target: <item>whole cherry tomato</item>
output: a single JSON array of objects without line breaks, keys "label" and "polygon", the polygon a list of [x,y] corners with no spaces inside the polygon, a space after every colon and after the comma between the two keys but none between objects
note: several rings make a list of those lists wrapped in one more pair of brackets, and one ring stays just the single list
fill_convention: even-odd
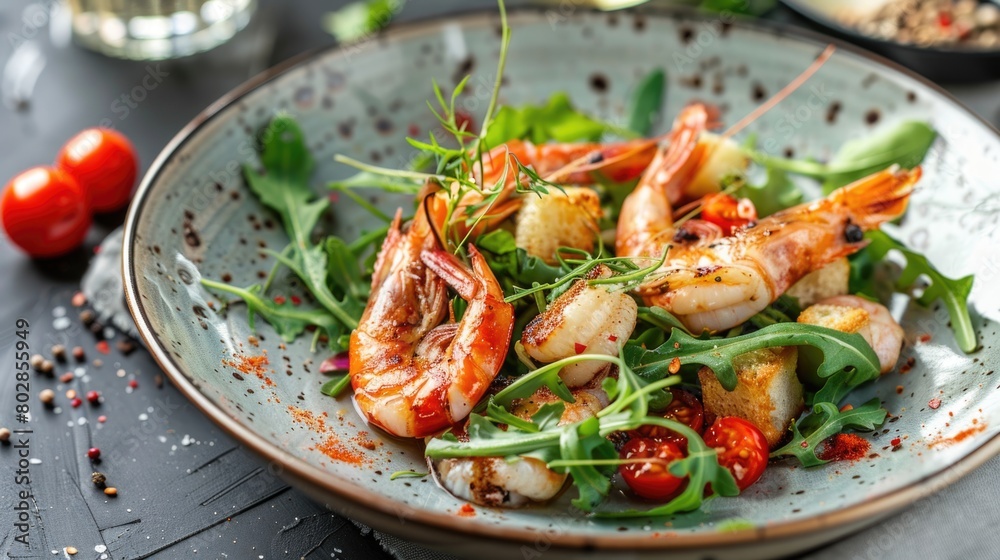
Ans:
[{"label": "whole cherry tomato", "polygon": [[666,501],[672,498],[678,491],[686,480],[673,475],[668,470],[671,462],[684,457],[684,453],[676,444],[667,441],[657,442],[647,438],[637,437],[629,440],[620,451],[620,458],[625,459],[650,459],[654,461],[621,464],[619,470],[623,479],[635,494],[641,497],[653,500]]},{"label": "whole cherry tomato", "polygon": [[[666,409],[657,413],[665,418],[675,420],[686,425],[698,433],[702,434],[704,427],[704,411],[703,406],[699,399],[692,393],[683,389],[675,388],[671,389],[672,399]],[[670,441],[678,445],[682,450],[687,448],[687,439],[675,432],[661,426],[645,425],[636,429],[639,435],[658,441]]]},{"label": "whole cherry tomato", "polygon": [[741,418],[735,417],[720,417],[705,432],[703,438],[708,446],[716,449],[719,454],[719,463],[731,472],[740,490],[744,490],[758,480],[766,469],[768,458],[768,446],[765,436],[755,425]]},{"label": "whole cherry tomato", "polygon": [[76,179],[64,171],[50,167],[34,167],[13,178],[7,185],[0,200],[0,218],[9,238],[13,243],[34,257],[51,257],[64,254],[80,245],[85,238],[91,222],[90,208],[86,195]]},{"label": "whole cherry tomato", "polygon": [[134,147],[125,136],[111,129],[91,128],[79,133],[68,141],[61,149],[56,160],[57,166],[75,177],[86,192],[93,210],[97,212],[107,212],[117,210],[126,205],[131,197],[138,170],[138,162]]},{"label": "whole cherry tomato", "polygon": [[702,204],[701,219],[715,224],[722,228],[724,235],[730,235],[737,229],[757,221],[757,212],[752,202],[748,199],[738,199],[728,194],[719,193],[706,196]]}]

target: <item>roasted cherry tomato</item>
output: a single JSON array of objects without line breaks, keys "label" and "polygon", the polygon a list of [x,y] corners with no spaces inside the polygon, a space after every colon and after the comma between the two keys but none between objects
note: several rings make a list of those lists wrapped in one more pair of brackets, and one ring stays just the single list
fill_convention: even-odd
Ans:
[{"label": "roasted cherry tomato", "polygon": [[703,202],[701,214],[701,219],[718,225],[726,235],[730,235],[737,229],[757,221],[757,212],[751,200],[745,198],[739,199],[727,194],[719,193],[706,196]]},{"label": "roasted cherry tomato", "polygon": [[83,243],[91,222],[89,203],[83,189],[73,177],[60,169],[49,167],[36,167],[19,174],[8,183],[0,200],[0,218],[10,240],[33,257],[52,257],[66,253]]},{"label": "roasted cherry tomato", "polygon": [[766,469],[768,458],[768,444],[762,432],[750,422],[738,417],[720,417],[705,432],[703,438],[706,444],[719,452],[719,463],[731,472],[740,490],[744,490],[758,480]]},{"label": "roasted cherry tomato", "polygon": [[107,212],[117,210],[126,205],[131,197],[138,169],[138,162],[134,147],[125,136],[111,129],[91,128],[78,133],[63,146],[56,159],[57,166],[75,177],[87,194],[92,208],[95,212]]},{"label": "roasted cherry tomato", "polygon": [[[704,428],[704,410],[702,404],[696,396],[690,392],[683,389],[671,388],[672,400],[665,410],[656,413],[664,417],[677,421],[686,425],[701,435]],[[664,427],[649,425],[639,427],[636,431],[639,435],[659,441],[670,441],[676,444],[682,449],[687,449],[687,439],[675,432]]]},{"label": "roasted cherry tomato", "polygon": [[678,492],[685,480],[677,477],[669,472],[669,464],[675,460],[683,458],[684,454],[676,444],[667,441],[657,442],[648,438],[637,437],[629,440],[620,451],[620,458],[625,459],[656,459],[656,462],[639,462],[622,464],[619,469],[623,479],[635,494],[641,497],[653,500],[666,501],[670,499]]}]

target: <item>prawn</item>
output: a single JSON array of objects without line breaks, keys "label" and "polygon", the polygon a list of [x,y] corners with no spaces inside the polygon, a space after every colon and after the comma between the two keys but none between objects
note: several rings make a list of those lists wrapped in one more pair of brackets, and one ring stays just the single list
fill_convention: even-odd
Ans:
[{"label": "prawn", "polygon": [[[350,375],[358,406],[371,422],[396,436],[421,437],[433,434],[465,418],[487,390],[499,371],[507,353],[513,327],[513,307],[504,301],[502,290],[481,254],[471,245],[467,246],[471,268],[449,253],[439,249],[431,227],[434,217],[441,218],[441,205],[429,198],[405,234],[401,232],[399,213],[395,218],[375,264],[370,300],[350,341]],[[449,308],[447,289],[450,285],[469,304],[460,321],[443,323]]]},{"label": "prawn", "polygon": [[636,290],[646,303],[674,313],[692,332],[719,331],[739,325],[767,306],[804,275],[865,246],[863,233],[903,214],[921,169],[907,170],[891,168],[871,175],[839,189],[823,199],[782,210],[724,238],[720,229],[694,219],[676,228],[672,216],[671,193],[682,191],[697,171],[705,152],[699,149],[698,137],[711,123],[710,110],[699,104],[685,108],[677,118],[668,147],[660,150],[634,190],[624,201],[617,226],[616,249],[618,256],[665,258],[663,265]]}]

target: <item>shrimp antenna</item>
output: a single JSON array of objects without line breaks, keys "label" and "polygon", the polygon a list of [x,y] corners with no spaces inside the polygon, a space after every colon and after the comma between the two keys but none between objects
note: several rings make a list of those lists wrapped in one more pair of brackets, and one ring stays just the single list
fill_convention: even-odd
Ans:
[{"label": "shrimp antenna", "polygon": [[728,129],[722,135],[722,140],[731,137],[773,108],[805,83],[809,79],[826,63],[836,50],[836,45],[829,44],[810,66],[770,98]]},{"label": "shrimp antenna", "polygon": [[447,246],[444,242],[441,232],[438,231],[438,227],[432,218],[429,207],[428,200],[436,193],[429,193],[420,201],[421,208],[424,213],[432,233],[442,249],[446,249]]}]

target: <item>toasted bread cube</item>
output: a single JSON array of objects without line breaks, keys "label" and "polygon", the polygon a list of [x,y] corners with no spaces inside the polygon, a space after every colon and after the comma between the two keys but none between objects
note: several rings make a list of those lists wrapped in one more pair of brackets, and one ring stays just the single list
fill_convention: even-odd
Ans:
[{"label": "toasted bread cube", "polygon": [[515,238],[517,247],[525,249],[529,255],[537,256],[549,264],[556,264],[558,260],[558,251],[560,247],[570,247],[592,252],[599,232],[598,221],[602,214],[599,195],[593,190],[587,187],[565,187],[561,190],[550,189],[549,193],[541,195],[531,194],[522,197],[522,205],[516,217]]},{"label": "toasted bread cube", "polygon": [[703,393],[703,402],[706,413],[717,417],[732,416],[743,418],[758,427],[764,435],[770,448],[775,448],[785,436],[791,424],[801,413],[804,407],[803,388],[796,375],[798,347],[791,346],[757,350],[737,357],[734,361],[738,382],[734,391],[727,391],[722,387],[713,371],[707,367],[702,367],[698,373]]},{"label": "toasted bread cube", "polygon": [[790,287],[786,292],[787,295],[797,298],[800,306],[804,308],[810,306],[823,299],[848,293],[850,270],[850,265],[847,258],[841,258],[827,265],[808,274]]}]

